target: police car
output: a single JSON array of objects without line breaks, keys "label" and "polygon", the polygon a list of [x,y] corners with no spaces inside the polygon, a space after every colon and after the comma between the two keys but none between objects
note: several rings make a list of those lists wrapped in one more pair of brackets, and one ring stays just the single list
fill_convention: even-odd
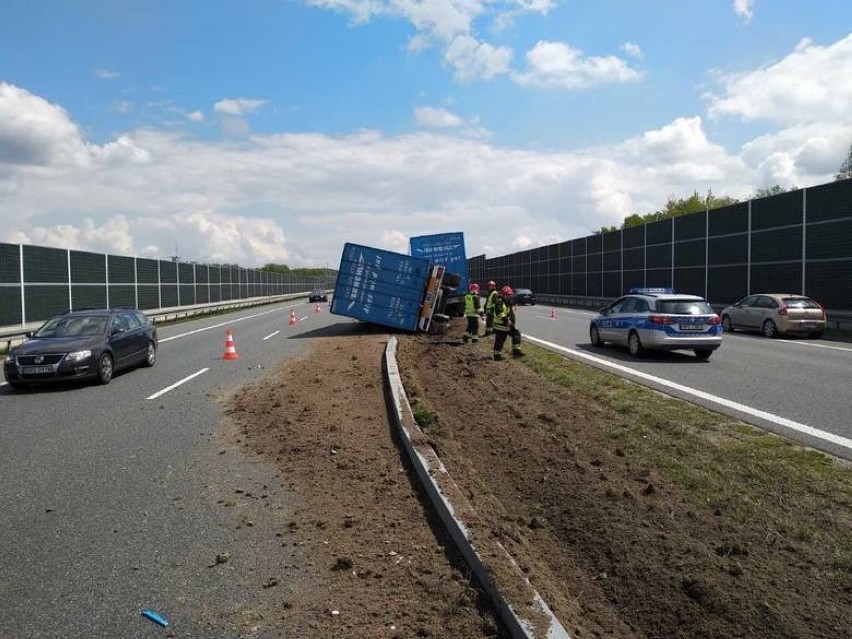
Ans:
[{"label": "police car", "polygon": [[699,359],[707,359],[722,344],[722,322],[708,302],[700,296],[674,293],[671,288],[631,288],[627,294],[600,310],[599,314],[590,321],[590,339],[593,346],[598,347],[607,342],[627,346],[632,356],[639,357],[647,350],[692,350]]}]

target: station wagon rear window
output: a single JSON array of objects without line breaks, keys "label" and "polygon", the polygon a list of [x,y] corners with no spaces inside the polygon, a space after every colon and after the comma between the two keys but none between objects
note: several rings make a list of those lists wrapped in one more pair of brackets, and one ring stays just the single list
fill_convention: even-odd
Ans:
[{"label": "station wagon rear window", "polygon": [[819,304],[812,299],[799,297],[789,297],[787,298],[783,298],[783,302],[790,308],[820,308]]},{"label": "station wagon rear window", "polygon": [[669,314],[690,315],[706,315],[715,313],[710,304],[702,300],[687,300],[669,299],[667,300],[656,300],[656,306],[657,312]]}]

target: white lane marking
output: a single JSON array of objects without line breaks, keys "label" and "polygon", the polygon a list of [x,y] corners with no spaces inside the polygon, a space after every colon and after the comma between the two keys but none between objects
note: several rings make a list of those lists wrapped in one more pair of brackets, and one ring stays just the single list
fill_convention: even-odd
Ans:
[{"label": "white lane marking", "polygon": [[303,321],[307,319],[310,316],[305,316],[301,318],[300,317],[299,321]]},{"label": "white lane marking", "polygon": [[599,365],[632,375],[704,400],[742,412],[747,414],[826,441],[852,451],[852,440],[802,424],[786,418],[754,408],[658,377],[591,355],[531,336],[527,336],[530,341],[540,344],[554,350],[563,352],[575,357],[592,361]]},{"label": "white lane marking", "polygon": [[833,350],[843,351],[852,353],[852,348],[813,343],[811,342],[806,342],[790,340],[779,340],[778,343],[785,344],[795,344],[799,345],[812,347],[817,348],[821,348]]},{"label": "white lane marking", "polygon": [[159,339],[158,342],[161,343],[188,336],[209,330],[218,328],[246,320],[285,310],[292,307],[286,307],[274,309],[260,313],[226,321],[215,325],[186,332],[166,338]]},{"label": "white lane marking", "polygon": [[198,376],[207,372],[210,368],[204,368],[169,386],[146,398],[148,400],[155,399],[174,389]]},{"label": "white lane marking", "polygon": [[280,333],[281,332],[277,330],[263,338],[262,342],[263,341],[265,341],[271,338]]},{"label": "white lane marking", "polygon": [[[578,315],[584,317],[593,317],[599,314],[597,312],[589,311],[585,311],[560,307],[555,307],[557,316],[561,314],[572,315]],[[545,316],[537,315],[537,317],[545,318],[546,319],[550,319],[549,316]],[[527,308],[525,307],[519,307],[522,308]],[[535,310],[540,310],[536,308]],[[516,307],[516,311],[518,310]]]}]

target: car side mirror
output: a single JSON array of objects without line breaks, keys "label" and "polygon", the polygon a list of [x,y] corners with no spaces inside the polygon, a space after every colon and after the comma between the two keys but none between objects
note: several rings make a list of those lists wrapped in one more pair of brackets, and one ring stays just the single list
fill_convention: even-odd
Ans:
[{"label": "car side mirror", "polygon": [[32,338],[33,334],[34,334],[33,331],[26,331],[23,335],[27,338]]},{"label": "car side mirror", "polygon": [[110,334],[113,335],[117,335],[122,333],[125,332],[125,329],[121,327],[115,327],[111,330]]}]

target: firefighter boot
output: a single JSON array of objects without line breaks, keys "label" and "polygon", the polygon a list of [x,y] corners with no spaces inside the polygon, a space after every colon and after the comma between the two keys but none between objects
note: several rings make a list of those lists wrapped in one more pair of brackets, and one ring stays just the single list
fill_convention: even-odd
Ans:
[{"label": "firefighter boot", "polygon": [[462,337],[463,342],[467,343],[469,341],[470,337],[468,333],[464,333]]},{"label": "firefighter boot", "polygon": [[512,356],[515,358],[519,358],[524,356],[526,354],[519,348],[521,347],[514,347],[512,351]]},{"label": "firefighter boot", "polygon": [[493,355],[493,360],[496,361],[501,361],[503,358],[503,356],[501,352],[494,352]]}]

